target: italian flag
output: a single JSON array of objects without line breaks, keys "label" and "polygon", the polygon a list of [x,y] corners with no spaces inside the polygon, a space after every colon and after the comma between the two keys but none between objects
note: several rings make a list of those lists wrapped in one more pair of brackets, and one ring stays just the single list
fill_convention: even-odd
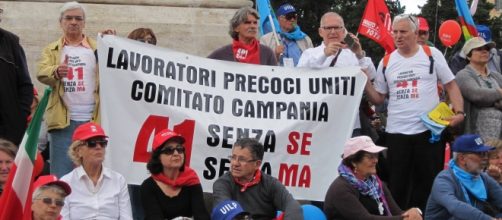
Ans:
[{"label": "italian flag", "polygon": [[[0,198],[0,220],[18,220],[31,219],[31,211],[32,191],[31,187],[36,174],[35,171],[40,169],[34,167],[40,163],[35,163],[37,156],[37,147],[41,124],[48,101],[49,94],[52,92],[49,88],[45,90],[44,95],[38,106],[19,147],[15,160],[15,162],[12,167],[3,192]],[[40,155],[39,158],[41,162]]]}]

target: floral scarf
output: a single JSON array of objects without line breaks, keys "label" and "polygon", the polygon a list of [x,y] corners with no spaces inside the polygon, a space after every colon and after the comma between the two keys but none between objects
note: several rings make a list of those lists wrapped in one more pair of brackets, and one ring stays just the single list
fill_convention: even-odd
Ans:
[{"label": "floral scarf", "polygon": [[348,181],[353,187],[359,191],[362,195],[369,196],[375,200],[379,205],[379,207],[382,202],[386,216],[391,216],[390,210],[382,189],[381,182],[376,175],[372,175],[364,180],[360,180],[356,178],[352,170],[348,167],[342,164],[338,168],[339,173],[341,177]]}]

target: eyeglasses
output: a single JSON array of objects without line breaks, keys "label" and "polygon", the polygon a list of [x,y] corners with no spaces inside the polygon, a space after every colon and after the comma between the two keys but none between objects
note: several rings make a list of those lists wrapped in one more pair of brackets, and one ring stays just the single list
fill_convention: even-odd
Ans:
[{"label": "eyeglasses", "polygon": [[47,197],[43,197],[45,198],[39,198],[34,200],[41,200],[44,204],[49,205],[55,204],[55,205],[59,207],[63,207],[64,205],[64,201],[59,199],[55,199]]},{"label": "eyeglasses", "polygon": [[369,159],[378,159],[378,154],[376,153],[367,153],[362,156],[365,157]]},{"label": "eyeglasses", "polygon": [[86,142],[85,140],[85,145],[87,145],[87,147],[92,148],[98,147],[97,146],[98,144],[102,146],[102,148],[106,148],[108,143],[108,140],[87,140]]},{"label": "eyeglasses", "polygon": [[469,154],[476,155],[482,158],[488,157],[488,152],[467,152],[464,154]]},{"label": "eyeglasses", "polygon": [[[415,27],[419,27],[418,26],[416,21],[416,18],[411,15],[407,15],[407,16],[412,23],[413,23]],[[413,19],[414,17],[415,19],[415,20]]]},{"label": "eyeglasses", "polygon": [[430,33],[427,31],[419,31],[418,34],[421,35],[426,35]]},{"label": "eyeglasses", "polygon": [[344,29],[344,27],[342,26],[322,26],[324,27],[320,27],[327,31],[340,31]]},{"label": "eyeglasses", "polygon": [[297,17],[297,14],[295,13],[291,13],[284,15],[284,16],[286,20],[290,20],[295,19],[296,21]]},{"label": "eyeglasses", "polygon": [[490,51],[490,47],[486,46],[481,46],[483,47],[480,47],[472,49],[474,51]]},{"label": "eyeglasses", "polygon": [[229,155],[228,158],[231,161],[236,161],[236,162],[241,164],[253,162],[258,160],[255,159],[252,159],[248,160],[242,157],[238,157],[233,155]]},{"label": "eyeglasses", "polygon": [[176,151],[180,154],[183,154],[185,151],[185,147],[180,145],[175,146],[177,147],[167,147],[167,146],[161,149],[160,152],[161,154],[165,154],[170,155],[174,154],[174,151]]},{"label": "eyeglasses", "polygon": [[138,41],[145,43],[152,44],[152,45],[156,45],[156,40],[154,39],[138,39]]},{"label": "eyeglasses", "polygon": [[64,16],[63,19],[67,21],[70,21],[74,19],[77,21],[82,21],[84,20],[83,16]]}]

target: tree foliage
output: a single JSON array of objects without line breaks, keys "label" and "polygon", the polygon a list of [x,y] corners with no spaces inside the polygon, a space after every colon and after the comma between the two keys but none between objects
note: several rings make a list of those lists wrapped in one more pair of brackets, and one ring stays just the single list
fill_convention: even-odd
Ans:
[{"label": "tree foliage", "polygon": [[[272,7],[276,9],[282,4],[287,2],[293,5],[297,9],[299,17],[298,23],[301,28],[313,41],[314,45],[318,45],[323,41],[318,33],[318,30],[321,16],[328,11],[333,11],[339,13],[344,19],[345,25],[349,32],[356,34],[368,0],[317,0],[313,1],[299,0],[271,0]],[[442,51],[446,50],[442,44],[441,44],[437,34],[441,23],[450,19],[458,20],[458,15],[455,6],[455,0],[428,0],[426,4],[421,7],[421,13],[417,15],[427,18],[431,31],[430,40],[435,43],[435,46]],[[492,38],[498,45],[502,45],[502,20],[500,17],[490,18],[489,13],[495,6],[485,0],[479,0],[477,12],[474,16],[474,20],[476,24],[484,24],[490,27],[492,34]],[[361,35],[358,36],[367,55],[371,57],[376,65],[384,55],[384,49],[379,45],[373,41]],[[395,0],[385,0],[392,17],[402,13],[405,8],[400,6],[399,1]],[[447,57],[455,51],[459,50],[462,46],[464,41],[462,36],[461,39],[452,49],[448,49]]]},{"label": "tree foliage", "polygon": [[[441,43],[438,37],[439,29],[440,25],[445,21],[451,19],[455,20],[459,23],[458,14],[455,7],[455,1],[451,0],[428,0],[426,4],[422,7],[420,16],[426,18],[431,29],[431,41],[433,41],[438,49],[444,51],[445,47]],[[485,0],[479,0],[477,11],[473,17],[475,24],[482,24],[487,26],[491,29],[492,35],[492,40],[496,42],[498,45],[502,45],[502,41],[500,33],[502,25],[502,21],[500,17],[490,18],[489,13],[495,6]],[[463,35],[459,41],[452,49],[448,49],[447,57],[451,56],[456,51],[460,50],[465,42]]]}]

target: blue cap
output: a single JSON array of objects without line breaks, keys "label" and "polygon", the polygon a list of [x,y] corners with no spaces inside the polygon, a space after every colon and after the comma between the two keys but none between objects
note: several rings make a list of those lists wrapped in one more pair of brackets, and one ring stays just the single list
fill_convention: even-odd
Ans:
[{"label": "blue cap", "polygon": [[246,212],[245,212],[241,206],[237,201],[230,200],[226,200],[221,202],[213,209],[211,216],[211,220],[231,220],[235,217],[240,214],[250,214]]},{"label": "blue cap", "polygon": [[491,31],[488,26],[479,24],[480,25],[476,25],[476,28],[478,32],[478,35],[484,39],[488,42],[492,40],[492,36]]},{"label": "blue cap", "polygon": [[280,16],[285,15],[291,13],[296,13],[296,10],[291,4],[287,3],[282,5],[278,8],[278,9],[276,13],[277,16]]},{"label": "blue cap", "polygon": [[480,136],[475,134],[467,134],[457,137],[452,147],[452,151],[457,152],[485,152],[490,151],[495,149],[496,148],[484,145],[484,142]]}]

